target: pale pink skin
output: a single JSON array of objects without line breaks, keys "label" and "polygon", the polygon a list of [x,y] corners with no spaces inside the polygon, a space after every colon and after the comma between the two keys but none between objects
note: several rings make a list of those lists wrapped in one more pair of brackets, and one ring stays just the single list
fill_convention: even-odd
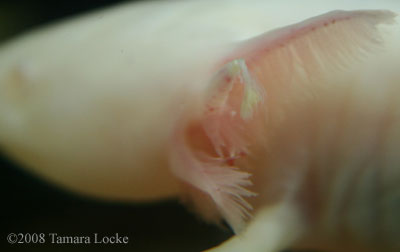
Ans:
[{"label": "pale pink skin", "polygon": [[[11,155],[36,173],[66,188],[86,195],[121,200],[151,201],[186,194],[180,190],[182,184],[192,187],[192,200],[200,206],[210,205],[199,211],[209,219],[223,217],[241,234],[214,251],[275,251],[292,246],[337,251],[397,251],[399,233],[398,204],[400,171],[397,147],[400,142],[398,91],[399,79],[399,28],[390,30],[393,35],[385,35],[381,47],[358,59],[357,47],[366,42],[367,48],[375,48],[367,41],[381,36],[379,32],[366,29],[391,19],[389,13],[369,16],[364,12],[336,12],[256,37],[265,31],[345,6],[335,5],[303,10],[297,16],[284,13],[284,3],[271,5],[258,1],[246,8],[239,2],[225,0],[217,3],[194,2],[146,4],[127,6],[92,14],[11,42],[0,49],[0,145]],[[254,108],[250,119],[229,119],[231,108],[238,109],[242,101],[243,89],[235,83],[228,106],[217,98],[225,93],[226,82],[214,84],[216,73],[234,59],[244,59],[252,79],[259,85],[263,98]],[[284,68],[299,64],[286,54],[278,56],[273,53],[292,45],[299,36],[305,40],[309,37],[322,47],[317,50],[326,69],[304,50],[296,51],[304,64],[304,74],[315,79],[308,82]],[[197,176],[211,173],[201,165],[208,162],[230,168],[235,164],[240,170],[229,174],[236,178]],[[349,41],[342,37],[315,34],[340,24],[340,31],[367,31],[367,36],[353,37],[357,41]],[[228,137],[240,134],[237,125],[245,127],[245,136],[229,142],[228,147],[235,155],[217,149],[222,140],[212,133],[213,129],[221,130]],[[230,193],[241,195],[253,208],[237,211],[239,205],[230,200]],[[209,156],[198,160],[190,155],[198,150],[205,151]],[[208,103],[221,114],[205,113]],[[229,188],[229,183],[243,186],[238,189]],[[174,12],[163,12],[167,6],[173,8]],[[152,20],[144,19],[151,12]],[[336,57],[342,53],[348,58]],[[310,45],[303,41],[299,46]],[[209,160],[210,156],[220,160]]]},{"label": "pale pink skin", "polygon": [[[171,144],[177,147],[171,150],[171,167],[178,177],[207,194],[221,216],[226,219],[236,232],[240,232],[252,211],[260,223],[251,225],[242,236],[260,237],[253,244],[254,251],[278,251],[294,243],[295,247],[356,251],[396,251],[400,246],[396,237],[400,232],[397,214],[400,210],[398,204],[400,196],[395,189],[400,180],[400,171],[396,157],[387,156],[387,150],[392,148],[392,143],[387,139],[397,142],[389,132],[400,132],[399,104],[394,99],[382,100],[382,96],[386,97],[399,92],[399,83],[391,81],[383,84],[388,87],[379,95],[368,89],[367,82],[349,83],[349,74],[345,61],[351,61],[380,43],[380,36],[376,26],[381,23],[392,24],[395,14],[384,11],[356,11],[350,12],[334,11],[303,22],[267,33],[240,45],[231,58],[245,60],[237,77],[237,64],[229,63],[209,82],[215,86],[205,97],[198,116],[194,107],[181,114],[186,120],[179,121]],[[259,90],[253,91],[261,97],[251,108],[253,114],[246,119],[241,113],[241,103],[246,85],[259,85]],[[242,247],[233,241],[222,246],[222,251],[242,251],[249,247],[248,242]],[[261,238],[272,232],[277,236],[272,239]],[[203,210],[205,202],[194,202]],[[334,81],[327,78],[335,75]],[[215,216],[207,212],[206,217]]]}]

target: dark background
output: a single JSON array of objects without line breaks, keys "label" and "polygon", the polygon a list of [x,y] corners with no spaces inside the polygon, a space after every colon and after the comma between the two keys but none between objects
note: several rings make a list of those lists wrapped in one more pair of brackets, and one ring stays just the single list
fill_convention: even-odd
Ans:
[{"label": "dark background", "polygon": [[[183,252],[200,251],[215,246],[230,236],[231,232],[204,223],[175,201],[162,202],[151,205],[138,205],[127,203],[113,203],[81,197],[62,190],[37,178],[21,169],[18,164],[9,159],[0,148],[0,190],[1,194],[0,217],[0,251],[132,251],[166,251]],[[0,42],[3,42],[24,32],[40,26],[94,9],[106,7],[123,1],[97,0],[68,1],[64,0],[44,1],[0,1]],[[96,232],[100,236],[118,233],[122,236],[129,236],[129,243],[125,245],[67,245],[35,244],[8,244],[6,237],[10,232],[17,233],[56,233],[60,235],[91,236]]]},{"label": "dark background", "polygon": [[[0,251],[172,251],[177,252],[182,251],[200,251],[218,244],[231,235],[229,230],[222,230],[202,222],[175,201],[162,202],[151,205],[138,205],[126,203],[114,203],[85,198],[64,191],[44,182],[21,170],[17,165],[1,154],[0,161],[1,208],[0,212],[1,240]],[[46,244],[35,245],[31,244],[8,244],[6,238],[9,233],[46,233],[56,233],[60,235],[87,236],[93,237],[93,233],[98,233],[99,237],[104,235],[109,236],[117,233],[121,236],[128,236],[130,242],[126,245],[96,245],[92,244],[86,245],[53,245],[49,243],[50,239],[46,236]]]},{"label": "dark background", "polygon": [[85,13],[89,11],[114,5],[120,3],[127,2],[129,1],[113,0],[83,0],[79,1],[57,0],[40,0],[36,1],[28,0],[0,0],[0,41],[4,40],[20,33],[39,26],[76,15]]}]

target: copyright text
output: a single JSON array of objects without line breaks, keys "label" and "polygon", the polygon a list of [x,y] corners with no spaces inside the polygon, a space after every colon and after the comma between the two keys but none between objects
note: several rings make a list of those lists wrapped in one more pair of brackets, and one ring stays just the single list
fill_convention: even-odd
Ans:
[{"label": "copyright text", "polygon": [[46,243],[57,244],[129,244],[129,236],[123,236],[118,233],[111,235],[99,235],[98,233],[94,233],[91,235],[63,235],[56,233],[11,233],[7,235],[7,239],[8,243],[13,244],[42,244]]}]

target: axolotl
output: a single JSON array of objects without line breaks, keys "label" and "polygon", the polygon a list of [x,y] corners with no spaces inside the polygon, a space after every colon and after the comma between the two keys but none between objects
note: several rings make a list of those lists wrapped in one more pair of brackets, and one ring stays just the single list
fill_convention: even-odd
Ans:
[{"label": "axolotl", "polygon": [[400,30],[396,22],[396,12],[400,7],[395,1],[325,2],[263,1],[207,0],[203,1],[163,1],[125,4],[78,17],[25,34],[0,46],[0,147],[29,170],[45,179],[77,193],[104,198],[141,202],[155,201],[170,197],[180,197],[206,220],[218,222],[225,220],[237,234],[210,252],[254,251],[275,252],[286,248],[315,249],[326,251],[400,251],[400,70]]}]

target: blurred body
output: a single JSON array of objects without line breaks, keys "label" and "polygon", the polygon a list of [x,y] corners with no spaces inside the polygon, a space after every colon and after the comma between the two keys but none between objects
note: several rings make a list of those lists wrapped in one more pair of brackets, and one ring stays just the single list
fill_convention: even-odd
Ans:
[{"label": "blurred body", "polygon": [[[222,62],[233,50],[235,44],[269,30],[335,9],[357,9],[374,8],[400,11],[400,7],[395,1],[340,3],[313,3],[300,8],[293,2],[278,2],[256,1],[252,4],[230,0],[214,2],[159,2],[140,4],[129,4],[98,12],[29,34],[0,47],[0,146],[29,169],[55,183],[82,194],[111,199],[146,201],[181,195],[179,181],[169,170],[168,156],[169,140],[183,109],[200,99],[198,94],[206,90],[208,82]],[[300,247],[346,249],[350,251],[375,250],[383,244],[398,244],[396,237],[400,234],[399,207],[400,162],[397,148],[400,143],[399,120],[400,105],[397,99],[400,81],[400,29],[396,25],[385,37],[384,49],[349,65],[345,71],[327,76],[326,82],[314,87],[318,98],[305,101],[294,96],[283,97],[290,105],[283,118],[274,118],[278,123],[268,134],[268,144],[261,140],[252,148],[254,158],[246,160],[254,185],[251,189],[260,195],[249,200],[255,208],[256,219],[271,206],[288,203],[300,213],[300,223],[294,228],[307,235],[298,243]],[[344,244],[336,244],[336,240],[341,240]],[[381,229],[372,231],[378,224]]]}]

